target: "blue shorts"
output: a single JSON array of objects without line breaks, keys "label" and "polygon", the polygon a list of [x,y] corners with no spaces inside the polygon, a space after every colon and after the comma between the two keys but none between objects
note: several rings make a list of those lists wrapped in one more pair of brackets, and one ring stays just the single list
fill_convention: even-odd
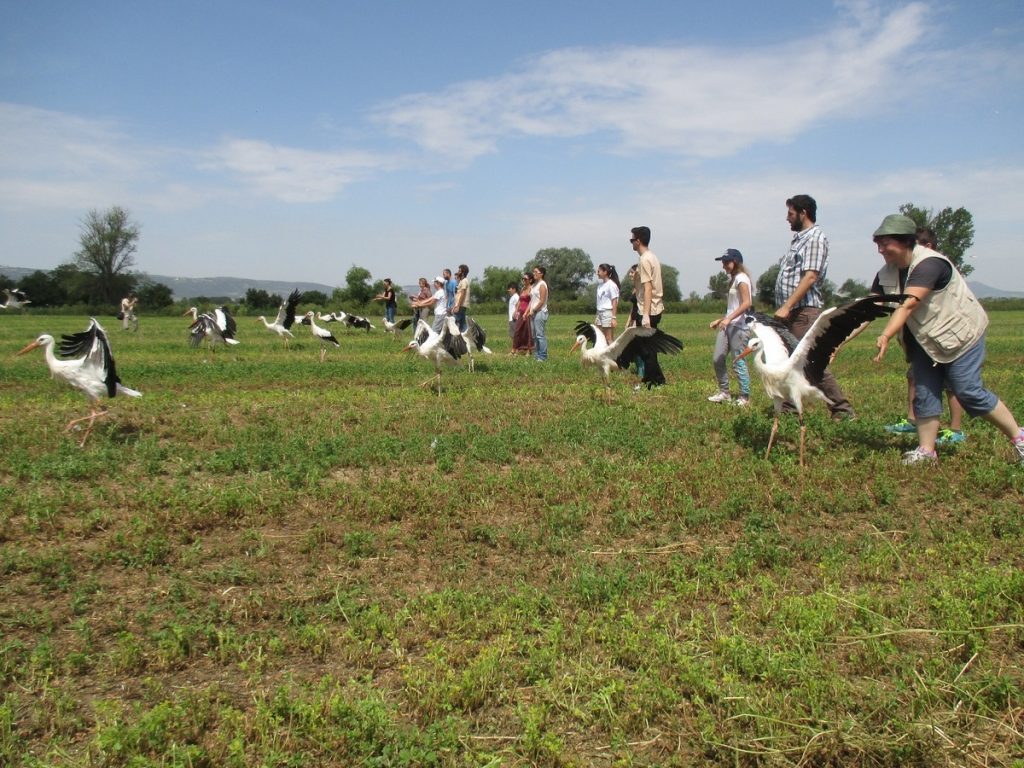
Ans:
[{"label": "blue shorts", "polygon": [[914,414],[920,418],[936,418],[943,414],[942,400],[943,390],[947,389],[955,395],[970,416],[984,416],[991,412],[999,402],[999,398],[982,385],[981,370],[985,355],[985,339],[984,334],[970,349],[950,364],[935,363],[919,345],[913,344],[909,350],[915,387],[914,398]]}]

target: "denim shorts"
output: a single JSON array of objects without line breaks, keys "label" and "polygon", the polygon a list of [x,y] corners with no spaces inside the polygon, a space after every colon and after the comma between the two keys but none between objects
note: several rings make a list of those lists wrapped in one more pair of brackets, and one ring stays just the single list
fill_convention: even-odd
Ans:
[{"label": "denim shorts", "polygon": [[953,362],[944,364],[934,362],[918,344],[911,344],[909,350],[915,387],[914,398],[914,414],[921,418],[932,418],[941,416],[943,412],[942,398],[944,389],[951,391],[971,416],[984,416],[994,410],[999,401],[998,397],[982,385],[981,370],[985,355],[985,339],[984,334],[975,344]]},{"label": "denim shorts", "polygon": [[613,313],[611,309],[606,310],[598,310],[596,318],[598,327],[605,328],[610,327],[612,324]]}]

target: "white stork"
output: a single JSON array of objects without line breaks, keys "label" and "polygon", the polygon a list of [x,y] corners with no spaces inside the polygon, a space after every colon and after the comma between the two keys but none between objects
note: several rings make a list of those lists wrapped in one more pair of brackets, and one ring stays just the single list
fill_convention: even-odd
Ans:
[{"label": "white stork", "polygon": [[23,309],[25,305],[31,302],[25,293],[19,289],[6,288],[5,291],[7,297],[5,303],[0,304],[0,309]]},{"label": "white stork", "polygon": [[343,322],[348,314],[341,310],[336,312],[324,314],[318,311],[316,314],[316,319],[324,323],[339,322]]},{"label": "white stork", "polygon": [[[683,349],[683,343],[678,339],[658,329],[639,326],[627,328],[610,345],[606,340],[603,332],[595,325],[580,320],[575,327],[577,336],[571,351],[581,348],[581,364],[596,366],[601,370],[607,393],[610,397],[611,390],[610,373],[618,369],[628,369],[629,365],[639,356],[646,353],[676,354]],[[587,343],[593,345],[588,350]]]},{"label": "white stork", "polygon": [[436,382],[437,394],[441,395],[441,365],[454,365],[469,352],[469,343],[464,335],[459,332],[453,318],[447,318],[440,334],[435,332],[429,324],[422,319],[418,321],[414,338],[402,351],[415,351],[424,358],[434,363],[435,375],[421,383],[421,388]]},{"label": "white stork", "polygon": [[313,311],[308,311],[303,319],[302,324],[309,325],[312,335],[320,341],[320,363],[324,361],[327,350],[327,344],[333,344],[336,348],[340,348],[340,343],[329,330],[316,325]]},{"label": "white stork", "polygon": [[104,395],[112,398],[119,394],[141,398],[142,393],[122,385],[118,376],[106,333],[95,319],[91,318],[86,331],[71,335],[63,335],[60,344],[60,353],[62,357],[74,359],[58,359],[54,352],[55,338],[45,333],[17,353],[22,355],[40,347],[44,348],[46,362],[53,378],[61,380],[84,393],[90,402],[91,411],[89,416],[73,420],[67,424],[65,432],[84,421],[88,421],[88,426],[79,444],[82,448],[91,433],[95,420],[108,413],[99,403]]},{"label": "white stork", "polygon": [[182,316],[192,314],[193,322],[190,328],[190,345],[195,348],[199,346],[205,337],[208,342],[212,352],[218,342],[227,345],[236,345],[240,343],[235,337],[237,329],[236,322],[226,307],[221,306],[208,313],[199,314],[196,307],[191,307]]},{"label": "white stork", "polygon": [[295,322],[295,309],[303,294],[296,288],[280,306],[275,319],[273,323],[268,322],[264,316],[259,316],[257,320],[262,322],[267,329],[276,333],[284,340],[287,348],[289,339],[294,337],[290,329]]},{"label": "white stork", "polygon": [[348,314],[342,319],[348,329],[354,328],[365,329],[368,334],[370,330],[375,328],[367,318],[350,314]]},{"label": "white stork", "polygon": [[382,320],[386,332],[393,334],[396,339],[399,338],[400,331],[405,329],[412,325],[412,318],[405,318],[396,322],[391,322],[385,316]]},{"label": "white stork", "polygon": [[749,316],[747,326],[752,335],[745,350],[736,360],[754,354],[753,361],[762,379],[764,387],[774,404],[774,417],[765,457],[769,455],[777,433],[780,413],[786,401],[794,404],[800,423],[800,466],[804,467],[804,457],[806,426],[803,421],[803,412],[806,404],[815,400],[831,403],[818,386],[828,365],[842,344],[857,333],[871,320],[891,314],[895,306],[905,299],[905,295],[872,295],[823,311],[799,341],[792,335],[781,321],[760,314]]}]

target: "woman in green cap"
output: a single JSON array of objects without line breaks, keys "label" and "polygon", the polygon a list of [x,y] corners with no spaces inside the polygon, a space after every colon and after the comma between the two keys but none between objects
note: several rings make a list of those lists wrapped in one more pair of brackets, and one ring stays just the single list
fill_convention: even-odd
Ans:
[{"label": "woman in green cap", "polygon": [[871,292],[892,294],[901,293],[909,296],[893,313],[876,342],[878,353],[874,361],[881,362],[892,338],[901,333],[915,382],[914,409],[917,419],[918,447],[904,454],[904,464],[937,461],[935,447],[942,407],[943,390],[948,387],[956,396],[968,414],[985,418],[1009,438],[1020,463],[1024,467],[1024,432],[1003,402],[981,383],[981,369],[985,354],[985,333],[988,323],[987,315],[963,278],[949,259],[934,250],[916,244],[916,222],[905,215],[893,214],[886,217],[872,236],[885,264],[875,277]]}]

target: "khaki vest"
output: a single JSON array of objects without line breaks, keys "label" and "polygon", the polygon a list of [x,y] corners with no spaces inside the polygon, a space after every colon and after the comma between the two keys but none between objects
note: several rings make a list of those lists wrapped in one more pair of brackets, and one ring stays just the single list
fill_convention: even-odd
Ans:
[{"label": "khaki vest", "polygon": [[[952,265],[952,276],[946,288],[932,291],[909,316],[906,324],[917,341],[930,357],[938,363],[951,363],[971,348],[983,336],[988,324],[988,316],[954,265],[944,255],[922,246],[915,246],[908,273],[908,279],[920,262],[927,258],[940,258]],[[879,283],[885,293],[899,293],[899,271],[897,265],[886,265],[878,273]]]}]

